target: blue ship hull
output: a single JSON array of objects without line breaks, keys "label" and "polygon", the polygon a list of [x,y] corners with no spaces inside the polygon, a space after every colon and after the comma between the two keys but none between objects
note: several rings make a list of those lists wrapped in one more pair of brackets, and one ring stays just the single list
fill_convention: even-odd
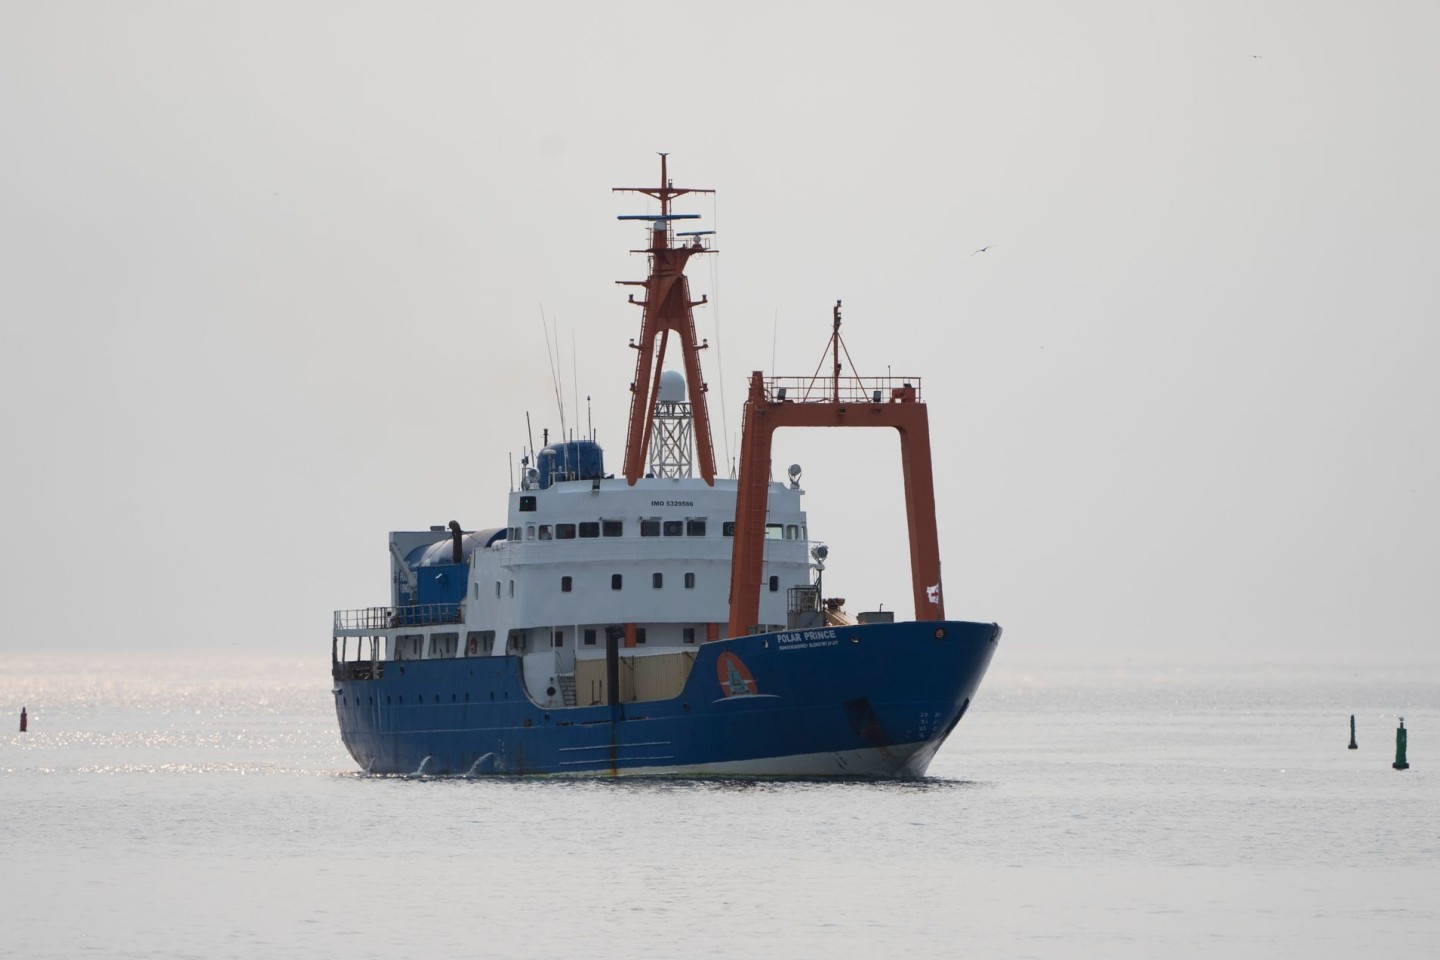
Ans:
[{"label": "blue ship hull", "polygon": [[672,699],[544,709],[525,696],[519,657],[508,656],[336,664],[334,695],[343,742],[358,764],[371,773],[441,775],[645,775],[668,774],[781,776],[921,777],[936,751],[967,710],[1002,633],[997,625],[952,620],[845,626],[747,636],[701,644],[692,650],[697,658],[680,694]]}]

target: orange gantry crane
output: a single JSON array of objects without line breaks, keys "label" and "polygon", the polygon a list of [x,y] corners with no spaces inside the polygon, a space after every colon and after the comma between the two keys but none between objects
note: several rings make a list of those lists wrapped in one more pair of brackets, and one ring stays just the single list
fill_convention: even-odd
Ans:
[{"label": "orange gantry crane", "polygon": [[773,433],[784,427],[890,427],[899,431],[908,527],[915,620],[944,620],[927,409],[920,397],[920,379],[841,377],[840,302],[836,302],[829,352],[834,360],[830,378],[765,378],[760,370],[753,373],[744,410],[731,573],[729,636],[745,635],[756,630],[763,575],[763,555]]}]

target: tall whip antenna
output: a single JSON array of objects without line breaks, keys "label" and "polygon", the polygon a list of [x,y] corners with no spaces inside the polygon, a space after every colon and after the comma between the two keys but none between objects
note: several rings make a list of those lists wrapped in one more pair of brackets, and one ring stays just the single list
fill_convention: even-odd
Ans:
[{"label": "tall whip antenna", "polygon": [[[720,292],[719,285],[718,257],[711,257],[709,263],[711,286],[711,294],[713,298],[714,326],[722,427],[721,433],[725,448],[725,457],[728,462],[732,459],[725,392],[725,380],[721,342]],[[715,194],[711,194],[712,206],[712,223],[718,231],[718,202]],[[733,480],[734,472],[732,468],[731,476]]]},{"label": "tall whip antenna", "polygon": [[562,384],[557,368],[558,340],[558,329],[554,348],[551,342],[550,327],[546,319],[542,303],[541,306],[541,319],[547,350],[547,361],[549,365],[552,378],[552,387],[555,394],[560,420],[562,441],[565,437],[565,414]]},{"label": "tall whip antenna", "polygon": [[572,382],[574,390],[575,418],[576,425],[574,429],[578,432],[580,419],[579,414],[578,371],[578,351],[576,345],[576,335],[572,329]]}]

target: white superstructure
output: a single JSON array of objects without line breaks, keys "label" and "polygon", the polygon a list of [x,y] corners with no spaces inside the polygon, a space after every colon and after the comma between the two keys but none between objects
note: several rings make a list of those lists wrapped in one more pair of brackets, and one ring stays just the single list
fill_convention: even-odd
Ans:
[{"label": "white superstructure", "polygon": [[[688,430],[668,421],[690,413],[682,400],[666,399],[657,412],[654,437],[664,443],[672,476],[647,476],[634,482],[598,474],[581,479],[557,479],[585,474],[572,450],[547,447],[549,472],[526,469],[520,489],[509,493],[506,527],[466,532],[457,525],[391,533],[392,606],[337,613],[335,635],[343,645],[352,637],[378,661],[521,655],[527,693],[540,705],[576,703],[575,677],[585,677],[584,663],[604,660],[607,633],[615,633],[628,658],[672,655],[727,635],[737,481],[690,478]],[[787,590],[811,583],[810,541],[797,478],[787,483],[771,481],[758,631],[783,629],[787,623]],[[667,393],[684,397],[684,379],[668,371],[662,382]],[[599,446],[584,443],[590,470],[601,462]]]}]

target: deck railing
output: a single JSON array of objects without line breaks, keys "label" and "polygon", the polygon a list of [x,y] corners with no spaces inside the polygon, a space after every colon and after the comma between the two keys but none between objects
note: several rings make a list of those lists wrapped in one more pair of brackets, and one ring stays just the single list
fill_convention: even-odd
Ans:
[{"label": "deck railing", "polygon": [[772,377],[765,380],[766,396],[770,402],[816,403],[823,402],[864,403],[884,403],[902,401],[919,401],[921,378],[886,375],[882,376],[833,378],[825,376],[808,377]]},{"label": "deck railing", "polygon": [[462,606],[458,603],[441,603],[393,607],[375,607],[347,610],[337,610],[334,614],[334,627],[335,631],[380,630],[401,627],[459,623],[463,622]]}]

